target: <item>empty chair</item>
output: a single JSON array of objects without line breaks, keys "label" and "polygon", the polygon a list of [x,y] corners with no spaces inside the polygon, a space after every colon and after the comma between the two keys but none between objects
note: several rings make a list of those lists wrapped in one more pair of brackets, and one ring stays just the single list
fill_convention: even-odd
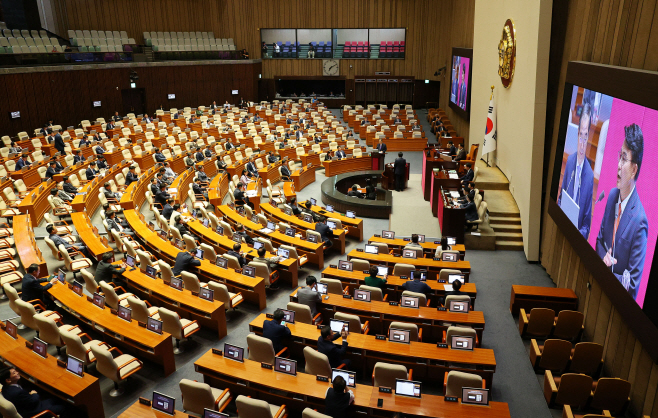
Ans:
[{"label": "empty chair", "polygon": [[411,271],[415,271],[415,266],[410,264],[400,263],[396,263],[394,267],[392,275],[397,276],[405,276],[410,277]]},{"label": "empty chair", "polygon": [[447,295],[445,299],[444,306],[449,307],[451,301],[460,301],[469,302],[469,303],[472,309],[472,301],[469,295]]},{"label": "empty chair", "polygon": [[61,317],[58,313],[53,311],[45,310],[42,305],[36,304],[34,305],[30,303],[19,299],[14,302],[19,310],[22,324],[38,333],[39,329],[38,324],[34,318],[38,314],[35,306],[40,309],[39,315],[50,317],[54,320],[61,321]]},{"label": "empty chair", "polygon": [[151,306],[149,302],[141,300],[134,296],[130,296],[126,298],[126,300],[128,305],[132,311],[131,318],[143,323],[147,323],[148,318],[151,317],[155,319],[160,319],[158,309],[160,308]]},{"label": "empty chair", "polygon": [[[105,298],[105,304],[116,310],[119,305],[128,307],[128,303],[127,298],[134,295],[132,293],[128,293],[121,287],[113,287],[109,284],[103,281],[99,283],[99,285]],[[117,295],[116,289],[120,289],[122,291],[121,295]]]},{"label": "empty chair", "polygon": [[183,410],[202,415],[204,414],[204,409],[208,409],[222,412],[232,399],[228,388],[223,390],[214,388],[207,384],[187,379],[182,379],[179,384],[183,401]]},{"label": "empty chair", "polygon": [[360,285],[359,288],[361,290],[365,290],[370,291],[371,300],[374,301],[385,301],[388,299],[388,295],[383,295],[383,293],[381,289],[377,287],[373,287],[365,285]]},{"label": "empty chair", "polygon": [[274,365],[275,357],[280,357],[287,349],[286,347],[279,352],[275,353],[272,342],[270,339],[253,334],[248,334],[247,339],[249,354],[249,359],[255,361]]},{"label": "empty chair", "polygon": [[318,281],[327,285],[327,292],[330,293],[335,294],[339,294],[339,295],[344,293],[341,280],[326,278],[322,278]]},{"label": "empty chair", "polygon": [[575,347],[572,352],[569,368],[570,372],[585,374],[594,377],[599,374],[603,365],[603,353],[604,349],[603,345],[591,342],[582,342],[575,345]]},{"label": "empty chair", "polygon": [[597,411],[604,410],[608,410],[615,416],[624,414],[630,401],[631,383],[625,380],[617,378],[602,378],[594,383],[595,387],[590,402],[589,407]]},{"label": "empty chair", "polygon": [[330,416],[323,414],[312,409],[307,407],[302,412],[302,418],[331,418]]},{"label": "empty chair", "polygon": [[[125,390],[118,385],[124,381],[130,376],[142,368],[142,362],[138,359],[128,354],[123,354],[118,348],[114,347],[109,350],[103,346],[99,345],[91,345],[90,348],[96,360],[96,367],[97,371],[114,382],[114,389],[110,392],[110,396],[115,397],[122,395]],[[116,351],[119,355],[115,358],[113,358],[111,351]]]},{"label": "empty chair", "polygon": [[235,309],[238,305],[244,301],[241,293],[233,293],[229,292],[227,287],[223,284],[211,281],[207,284],[209,289],[213,290],[213,297],[214,299],[222,302],[227,310],[230,308]]},{"label": "empty chair", "polygon": [[522,308],[519,315],[519,331],[522,337],[527,336],[534,336],[539,338],[546,337],[551,333],[555,317],[555,313],[552,309],[540,308],[533,308],[529,314],[526,314],[525,310]]},{"label": "empty chair", "polygon": [[373,386],[377,387],[381,386],[391,388],[395,388],[396,384],[396,379],[408,380],[412,380],[412,371],[408,372],[406,367],[402,365],[391,364],[382,362],[377,362],[374,367],[372,377]]},{"label": "empty chair", "polygon": [[183,280],[185,289],[186,289],[192,292],[199,292],[201,287],[208,287],[207,283],[201,283],[198,278],[198,276],[192,273],[186,271],[182,271],[181,274],[181,279]]},{"label": "empty chair", "polygon": [[365,324],[361,324],[361,320],[360,320],[359,316],[340,312],[336,312],[334,315],[334,319],[346,321],[349,321],[349,332],[368,334],[369,326],[369,321],[366,321]]},{"label": "empty chair", "polygon": [[531,363],[536,372],[541,369],[559,372],[565,370],[570,359],[572,347],[571,342],[558,339],[549,339],[545,341],[543,345],[539,345],[535,339],[531,339],[530,357]]},{"label": "empty chair", "polygon": [[65,331],[77,334],[83,333],[78,326],[66,325],[66,324],[58,326],[54,319],[48,316],[37,314],[33,318],[38,328],[38,337],[47,343],[56,347],[58,355],[61,354],[61,347],[65,345],[65,344],[60,335],[60,331]]},{"label": "empty chair", "polygon": [[165,308],[160,307],[159,310],[160,317],[163,322],[163,330],[171,334],[176,340],[176,347],[174,350],[174,354],[179,354],[183,352],[180,347],[180,340],[185,339],[189,339],[191,335],[200,330],[200,328],[196,320],[192,321],[179,317],[177,313]]},{"label": "empty chair", "polygon": [[388,328],[407,330],[409,331],[409,337],[410,341],[422,341],[422,329],[419,330],[417,325],[415,324],[403,322],[397,322],[393,321]]},{"label": "empty chair", "polygon": [[236,399],[236,405],[238,412],[238,418],[285,418],[287,415],[285,405],[280,406],[272,405],[265,401],[240,395]]},{"label": "empty chair", "polygon": [[302,323],[316,325],[322,323],[321,314],[320,312],[314,316],[312,315],[310,307],[307,305],[302,304],[293,302],[289,302],[286,309],[291,310],[295,312],[295,320]]},{"label": "empty chair", "polygon": [[[86,366],[96,361],[96,359],[91,349],[91,345],[100,346],[104,346],[109,349],[111,347],[106,343],[99,340],[91,340],[87,333],[78,334],[75,330],[72,332],[60,329],[60,335],[63,342],[66,346],[66,352],[68,356],[72,356],[84,361]],[[82,337],[86,337],[87,342],[83,344]]]},{"label": "empty chair", "polygon": [[556,404],[567,405],[574,407],[580,407],[585,406],[589,398],[591,392],[593,379],[589,375],[570,373],[564,374],[560,377],[554,378],[551,371],[547,370],[544,377],[544,395],[550,409]]},{"label": "empty chair", "polygon": [[405,297],[413,297],[418,298],[419,302],[419,306],[429,306],[429,303],[425,294],[421,293],[413,292],[406,290],[402,292],[402,296]]},{"label": "empty chair", "polygon": [[[305,366],[305,371],[307,374],[318,375],[329,377],[332,375],[332,369],[328,357],[324,354],[310,347],[306,346],[303,350],[306,365]],[[345,364],[340,364],[338,369],[345,367]]]},{"label": "empty chair", "polygon": [[472,328],[465,326],[455,326],[453,325],[448,327],[448,328],[444,333],[443,338],[443,342],[451,346],[453,336],[472,337],[476,345],[478,345],[478,339],[477,332]]},{"label": "empty chair", "polygon": [[567,310],[563,310],[559,312],[552,335],[553,337],[570,341],[578,340],[584,328],[583,321],[584,323],[584,316],[582,312]]},{"label": "empty chair", "polygon": [[462,388],[466,387],[469,388],[485,388],[485,383],[481,376],[469,373],[466,373],[458,371],[451,371],[446,373],[446,377],[444,383],[444,396],[448,396],[462,398]]},{"label": "empty chair", "polygon": [[368,261],[359,259],[352,259],[351,261],[353,264],[353,270],[356,271],[369,271],[370,267],[370,263]]}]

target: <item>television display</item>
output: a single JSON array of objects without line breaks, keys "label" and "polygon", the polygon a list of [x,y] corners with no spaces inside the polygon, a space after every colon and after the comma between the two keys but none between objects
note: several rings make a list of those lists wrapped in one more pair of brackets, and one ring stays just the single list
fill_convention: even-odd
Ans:
[{"label": "television display", "polygon": [[463,117],[468,118],[470,111],[470,99],[472,56],[472,49],[456,48],[452,48],[452,59],[448,71],[450,71],[450,95],[449,106]]},{"label": "television display", "polygon": [[644,306],[658,231],[658,201],[652,197],[658,157],[658,111],[592,90],[574,85],[571,89],[562,153],[557,203],[560,208],[627,292],[640,307]]},{"label": "television display", "polygon": [[176,95],[174,94],[168,94],[168,99],[171,100],[175,99],[176,97]]},{"label": "television display", "polygon": [[92,105],[94,106],[92,107],[101,107],[101,101],[93,101]]}]

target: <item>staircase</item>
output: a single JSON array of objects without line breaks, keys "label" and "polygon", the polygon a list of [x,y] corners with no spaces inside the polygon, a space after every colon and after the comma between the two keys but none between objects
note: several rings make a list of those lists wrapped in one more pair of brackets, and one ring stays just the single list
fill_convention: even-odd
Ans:
[{"label": "staircase", "polygon": [[144,46],[143,49],[143,53],[145,57],[145,61],[148,62],[153,62],[155,61],[153,53],[153,50],[151,46]]},{"label": "staircase", "polygon": [[496,237],[496,250],[523,250],[523,239],[521,221],[519,213],[505,212],[499,212],[489,211],[489,224],[494,229]]}]

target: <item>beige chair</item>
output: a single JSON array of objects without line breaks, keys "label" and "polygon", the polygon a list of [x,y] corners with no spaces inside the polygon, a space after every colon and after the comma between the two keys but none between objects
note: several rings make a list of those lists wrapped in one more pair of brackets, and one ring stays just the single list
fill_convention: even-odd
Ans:
[{"label": "beige chair", "polygon": [[459,270],[447,269],[442,269],[439,274],[439,280],[444,282],[445,283],[449,283],[449,276],[452,275],[457,274],[461,275],[463,273]]},{"label": "beige chair", "polygon": [[[119,305],[126,307],[128,307],[128,302],[127,298],[131,296],[136,296],[131,293],[126,292],[124,288],[120,286],[115,287],[103,281],[99,283],[100,288],[105,298],[105,304],[113,309],[117,310]],[[121,290],[121,294],[119,296],[115,290]]]},{"label": "beige chair", "polygon": [[468,221],[466,222],[470,225],[475,225],[477,230],[479,226],[479,225],[485,222],[487,214],[487,202],[482,202],[479,206],[477,213],[478,213],[478,219],[474,221]]},{"label": "beige chair", "polygon": [[207,288],[209,284],[205,283],[201,283],[198,278],[198,276],[192,273],[186,271],[181,272],[181,278],[183,281],[185,289],[191,292],[199,292],[201,287]]},{"label": "beige chair", "polygon": [[456,301],[469,302],[469,303],[472,310],[472,301],[469,295],[447,295],[444,302],[445,306],[449,306],[451,302],[452,301]]},{"label": "beige chair", "polygon": [[[123,394],[125,390],[118,385],[130,376],[142,368],[142,362],[138,359],[128,354],[123,354],[118,348],[114,347],[109,349],[100,345],[91,345],[90,348],[96,360],[96,370],[100,373],[114,382],[114,389],[110,392],[110,396],[117,397]],[[113,351],[117,351],[118,355],[115,359],[112,354]]]},{"label": "beige chair", "polygon": [[201,242],[200,247],[204,252],[204,259],[208,260],[212,263],[214,263],[216,259],[217,255],[213,246],[212,246],[208,244],[202,243]]},{"label": "beige chair", "polygon": [[[66,346],[66,351],[67,355],[72,356],[84,361],[86,366],[87,365],[97,361],[91,350],[91,345],[100,346],[104,346],[109,349],[111,347],[106,343],[99,340],[91,340],[88,334],[72,332],[60,329],[60,335],[63,342]],[[81,337],[86,337],[88,341],[84,344]]]},{"label": "beige chair", "polygon": [[[332,374],[332,369],[329,362],[328,357],[324,354],[310,347],[306,346],[303,350],[306,365],[305,366],[305,372],[308,374],[324,376],[330,378]],[[342,364],[337,369],[341,369],[346,366]]]},{"label": "beige chair", "polygon": [[365,290],[370,291],[371,297],[371,301],[387,301],[388,295],[383,295],[383,293],[381,289],[377,287],[375,287],[364,285],[360,285],[359,288],[361,290]]},{"label": "beige chair", "polygon": [[353,264],[353,271],[359,272],[364,271],[368,271],[370,268],[370,264],[368,261],[360,259],[352,259],[351,261]]},{"label": "beige chair", "polygon": [[[13,403],[9,401],[0,394],[0,415],[4,418],[25,418],[18,413],[16,408]],[[33,418],[39,418],[52,417],[56,418],[59,416],[50,410],[46,410],[32,417]]]},{"label": "beige chair", "polygon": [[238,418],[286,418],[287,416],[285,405],[280,406],[272,405],[265,401],[240,395],[236,399],[236,405],[238,414]]},{"label": "beige chair", "polygon": [[372,245],[377,247],[378,249],[378,253],[381,254],[389,254],[389,249],[388,244],[384,243],[374,242],[372,242],[368,245]]},{"label": "beige chair", "polygon": [[[20,311],[18,306],[16,303],[17,300],[20,300],[20,296],[14,287],[7,283],[2,285],[4,293],[8,300],[10,308],[14,313],[20,316]],[[21,323],[17,325],[17,329],[23,329],[26,327]],[[28,302],[30,303],[37,301],[36,302],[40,304],[42,302],[39,300],[38,300]]]},{"label": "beige chair", "polygon": [[78,326],[66,325],[58,325],[51,317],[39,314],[33,316],[33,318],[38,328],[38,337],[47,343],[56,347],[59,356],[61,353],[61,347],[65,345],[65,344],[60,335],[60,331],[66,331],[77,335],[82,333],[82,331]]},{"label": "beige chair", "polygon": [[336,312],[334,315],[334,319],[345,321],[349,321],[349,331],[356,333],[368,334],[369,328],[369,321],[366,321],[365,324],[361,324],[361,320],[359,316],[351,314],[340,312]]},{"label": "beige chair", "polygon": [[295,312],[295,321],[307,324],[316,325],[322,324],[321,312],[314,316],[312,315],[310,307],[307,305],[302,304],[293,302],[289,302],[286,309],[291,310]]},{"label": "beige chair", "polygon": [[268,265],[264,263],[256,261],[251,261],[247,265],[255,268],[255,274],[257,277],[261,277],[265,279],[266,286],[270,286],[278,281],[279,277],[278,271],[271,271]]},{"label": "beige chair", "polygon": [[208,282],[208,289],[213,290],[213,298],[224,303],[225,309],[228,310],[229,308],[234,309],[241,303],[244,301],[241,293],[233,293],[229,292],[227,287],[223,284],[212,281]]},{"label": "beige chair", "polygon": [[185,351],[180,348],[180,340],[185,339],[189,339],[191,335],[200,330],[200,328],[196,320],[192,321],[182,318],[175,312],[165,308],[160,307],[159,310],[160,317],[163,322],[163,330],[173,336],[176,341],[176,346],[174,350],[174,354],[179,354]]},{"label": "beige chair", "polygon": [[202,383],[187,379],[182,379],[179,384],[183,401],[183,411],[203,415],[205,409],[213,410],[221,412],[226,408],[232,399],[229,389],[216,389],[205,383]]},{"label": "beige chair", "polygon": [[319,283],[323,283],[327,285],[327,291],[328,293],[337,294],[343,294],[347,291],[348,287],[346,285],[345,290],[344,290],[342,286],[342,282],[340,280],[336,279],[325,278],[321,278]]},{"label": "beige chair", "polygon": [[419,299],[419,306],[429,306],[429,302],[426,295],[422,293],[413,292],[405,290],[402,294],[401,296],[411,297],[415,297]]},{"label": "beige chair", "polygon": [[279,352],[275,353],[272,342],[270,339],[253,334],[249,334],[247,337],[248,349],[248,355],[249,359],[257,362],[266,363],[273,365],[276,357],[280,357],[287,351],[287,347],[283,349]]},{"label": "beige chair", "polygon": [[330,416],[323,414],[312,409],[307,407],[302,412],[302,418],[331,418]]},{"label": "beige chair", "polygon": [[57,322],[61,322],[61,316],[56,312],[47,310],[37,303],[33,304],[19,299],[14,301],[20,313],[21,321],[23,325],[35,331],[39,332],[38,324],[34,318],[37,314],[37,310],[35,306],[40,309],[39,314],[43,316],[50,317]]},{"label": "beige chair", "polygon": [[411,271],[415,271],[415,266],[410,264],[400,263],[396,263],[394,267],[392,275],[397,276],[405,276],[410,277]]},{"label": "beige chair", "polygon": [[76,273],[84,268],[88,268],[92,266],[92,261],[87,258],[78,259],[74,260],[70,257],[73,255],[82,254],[79,252],[69,253],[62,243],[58,248],[64,262],[65,266],[68,271],[73,272],[74,279],[76,277]]},{"label": "beige chair", "polygon": [[[100,292],[100,288],[97,283],[93,274],[86,269],[81,269],[80,272],[82,276],[85,283],[85,289],[91,294],[96,292]],[[114,286],[114,282],[109,282],[108,285]]]},{"label": "beige chair", "polygon": [[131,317],[137,321],[141,322],[146,324],[149,317],[160,320],[158,309],[160,308],[152,306],[148,301],[141,300],[134,296],[130,296],[126,298],[128,305],[132,311]]},{"label": "beige chair", "polygon": [[418,341],[422,342],[422,328],[419,330],[418,326],[415,324],[403,322],[397,322],[393,321],[388,328],[400,329],[409,331],[409,337],[410,341]]},{"label": "beige chair", "polygon": [[446,372],[446,376],[444,382],[444,396],[448,396],[460,398],[462,397],[462,388],[466,387],[469,388],[485,388],[485,381],[478,375],[456,371]]},{"label": "beige chair", "polygon": [[473,340],[476,347],[480,346],[478,338],[477,333],[475,329],[465,326],[449,326],[444,333],[442,342],[446,343],[450,346],[452,341],[452,337],[454,336],[473,337]]},{"label": "beige chair", "polygon": [[391,364],[382,362],[377,362],[374,367],[372,377],[373,386],[377,387],[381,386],[391,388],[395,388],[396,384],[396,379],[412,380],[412,370],[408,372],[406,367],[402,365]]}]

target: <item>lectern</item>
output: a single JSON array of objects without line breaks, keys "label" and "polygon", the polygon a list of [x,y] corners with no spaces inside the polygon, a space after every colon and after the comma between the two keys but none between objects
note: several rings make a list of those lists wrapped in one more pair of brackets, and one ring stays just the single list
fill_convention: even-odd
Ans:
[{"label": "lectern", "polygon": [[374,151],[371,152],[372,160],[372,170],[378,170],[383,171],[384,167],[385,153],[374,150]]}]

